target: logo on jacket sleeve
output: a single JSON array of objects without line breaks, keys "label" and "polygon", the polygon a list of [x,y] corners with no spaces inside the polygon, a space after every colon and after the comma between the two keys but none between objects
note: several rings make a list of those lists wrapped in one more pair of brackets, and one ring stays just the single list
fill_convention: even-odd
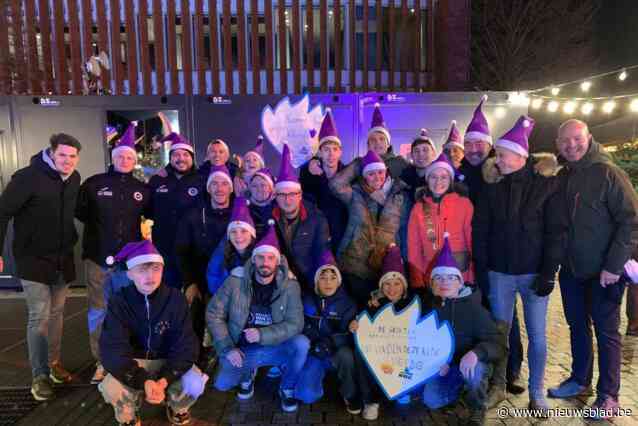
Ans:
[{"label": "logo on jacket sleeve", "polygon": [[137,191],[135,193],[134,191],[133,198],[137,201],[142,201],[143,199],[143,194],[141,192]]},{"label": "logo on jacket sleeve", "polygon": [[192,197],[194,197],[198,195],[199,191],[196,187],[189,187],[187,193]]}]

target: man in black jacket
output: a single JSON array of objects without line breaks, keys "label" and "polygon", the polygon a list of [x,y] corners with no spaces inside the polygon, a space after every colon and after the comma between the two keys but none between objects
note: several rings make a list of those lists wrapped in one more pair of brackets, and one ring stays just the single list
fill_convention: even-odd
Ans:
[{"label": "man in black jacket", "polygon": [[[0,197],[0,243],[4,242],[9,221],[14,220],[13,250],[17,269],[16,276],[21,279],[28,310],[27,341],[33,378],[31,392],[36,400],[46,400],[55,396],[50,380],[60,383],[71,380],[71,376],[60,364],[63,312],[69,283],[75,279],[73,249],[78,237],[73,220],[81,177],[75,169],[79,160],[80,144],[74,137],[61,133],[52,135],[50,139],[50,148],[43,150],[31,158],[30,165],[17,171]],[[0,256],[0,272],[3,268],[3,261]]]},{"label": "man in black jacket", "polygon": [[166,264],[163,275],[164,283],[171,287],[181,288],[183,284],[175,249],[175,239],[179,220],[189,208],[198,205],[203,189],[203,183],[194,165],[194,149],[190,142],[177,133],[171,133],[163,139],[171,141],[170,154],[170,164],[166,166],[163,173],[159,173],[150,178],[149,185],[151,192],[151,202],[147,216],[154,221],[152,232],[152,240],[162,255]]},{"label": "man in black jacket", "polygon": [[115,254],[127,243],[141,240],[141,218],[150,201],[150,193],[146,185],[134,177],[132,173],[137,162],[137,154],[135,148],[135,124],[132,122],[111,152],[112,164],[106,173],[97,174],[85,180],[80,188],[75,215],[85,225],[83,236],[83,255],[87,281],[88,313],[88,321],[91,352],[98,364],[91,383],[99,383],[104,377],[104,370],[100,362],[98,341],[106,309],[105,294],[111,294],[119,287],[130,283],[123,273],[118,273],[106,264],[106,258]]},{"label": "man in black jacket", "polygon": [[142,396],[151,404],[166,403],[168,420],[173,424],[180,425],[187,424],[190,419],[189,409],[203,392],[208,377],[193,364],[197,358],[198,346],[192,327],[186,300],[179,290],[162,285],[163,258],[151,242],[145,240],[127,244],[109,263],[125,263],[128,277],[135,284],[123,288],[109,300],[108,309],[100,339],[100,348],[103,364],[108,374],[98,386],[106,402],[113,405],[117,422],[127,425],[140,425],[140,420],[137,414]]},{"label": "man in black jacket", "polygon": [[627,175],[611,159],[599,144],[593,140],[586,124],[578,120],[568,120],[560,126],[556,143],[560,155],[566,162],[558,176],[560,181],[559,191],[552,204],[553,215],[564,228],[565,252],[559,279],[565,317],[569,325],[572,355],[572,371],[570,377],[555,388],[549,389],[549,396],[557,398],[569,398],[588,392],[592,380],[593,360],[591,323],[593,322],[598,348],[599,376],[597,386],[597,398],[592,408],[604,409],[608,413],[616,413],[618,408],[618,395],[620,384],[621,340],[619,330],[621,302],[625,284],[620,278],[625,264],[629,259],[638,241],[638,200]]},{"label": "man in black jacket", "polygon": [[[537,173],[529,155],[528,139],[535,123],[530,117],[522,116],[510,130],[495,143],[496,157],[495,166],[501,174],[497,182],[485,185],[476,206],[473,221],[473,253],[477,268],[489,271],[489,299],[492,312],[496,320],[511,324],[516,300],[519,293],[525,307],[525,319],[529,344],[529,386],[530,408],[542,413],[549,408],[544,395],[544,376],[547,353],[546,332],[546,320],[549,295],[553,289],[555,277],[560,261],[561,246],[560,233],[553,232],[547,221],[549,199],[555,194],[556,178]],[[490,396],[490,407],[495,406],[505,398],[507,359],[496,364]]]}]

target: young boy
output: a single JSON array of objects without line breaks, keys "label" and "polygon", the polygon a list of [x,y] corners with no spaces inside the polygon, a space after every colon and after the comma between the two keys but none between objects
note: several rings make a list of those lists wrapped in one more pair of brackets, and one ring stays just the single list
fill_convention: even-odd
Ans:
[{"label": "young boy", "polygon": [[175,425],[184,425],[190,422],[189,409],[203,392],[208,376],[202,373],[194,364],[197,359],[199,345],[194,334],[186,300],[180,291],[161,284],[164,260],[152,243],[145,241],[126,244],[115,258],[109,257],[106,263],[125,262],[128,277],[135,284],[124,288],[110,299],[100,341],[100,350],[104,367],[108,374],[98,387],[106,402],[114,407],[116,420],[122,425],[142,425],[137,412],[141,405],[141,397],[151,404],[166,403],[168,420]]},{"label": "young boy", "polygon": [[438,409],[455,402],[458,398],[463,387],[467,389],[466,402],[470,409],[470,418],[467,425],[484,425],[487,405],[487,390],[494,363],[505,356],[504,336],[500,333],[495,322],[488,311],[482,306],[480,292],[464,285],[462,274],[452,254],[447,235],[445,235],[444,243],[431,274],[431,286],[432,294],[426,298],[424,313],[434,308],[438,313],[439,321],[448,321],[453,328],[455,339],[455,352],[452,363],[441,368],[439,375],[432,378],[424,385],[423,398],[424,404],[431,409]]},{"label": "young boy", "polygon": [[346,293],[342,285],[342,278],[331,251],[326,250],[320,258],[314,278],[314,294],[306,293],[303,298],[304,314],[304,327],[303,334],[310,340],[310,350],[295,390],[296,398],[306,403],[314,403],[323,396],[323,380],[327,370],[336,370],[340,385],[340,392],[344,399],[348,413],[359,414],[362,407],[357,396],[357,386],[355,380],[355,368],[353,351],[351,345],[352,340],[348,328],[349,324],[356,316],[356,304]]}]

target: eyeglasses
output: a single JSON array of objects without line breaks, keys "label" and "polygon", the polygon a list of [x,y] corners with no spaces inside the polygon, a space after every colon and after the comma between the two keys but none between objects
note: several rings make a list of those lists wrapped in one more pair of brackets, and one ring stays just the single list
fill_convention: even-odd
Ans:
[{"label": "eyeglasses", "polygon": [[283,199],[293,199],[301,195],[301,192],[295,192],[291,193],[277,193],[277,195],[276,196]]}]

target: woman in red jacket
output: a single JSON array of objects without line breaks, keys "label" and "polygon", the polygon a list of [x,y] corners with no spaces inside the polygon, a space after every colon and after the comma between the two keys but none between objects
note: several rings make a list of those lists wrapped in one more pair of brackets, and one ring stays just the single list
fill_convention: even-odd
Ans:
[{"label": "woman in red jacket", "polygon": [[447,156],[443,152],[435,161],[428,166],[425,177],[426,187],[418,189],[416,197],[417,201],[411,212],[408,224],[408,262],[411,288],[425,288],[428,282],[434,261],[444,242],[444,233],[449,233],[449,242],[454,256],[462,272],[464,281],[474,283],[474,274],[471,261],[472,257],[471,252],[472,244],[471,225],[473,213],[473,206],[462,185],[453,183],[456,171]]}]

